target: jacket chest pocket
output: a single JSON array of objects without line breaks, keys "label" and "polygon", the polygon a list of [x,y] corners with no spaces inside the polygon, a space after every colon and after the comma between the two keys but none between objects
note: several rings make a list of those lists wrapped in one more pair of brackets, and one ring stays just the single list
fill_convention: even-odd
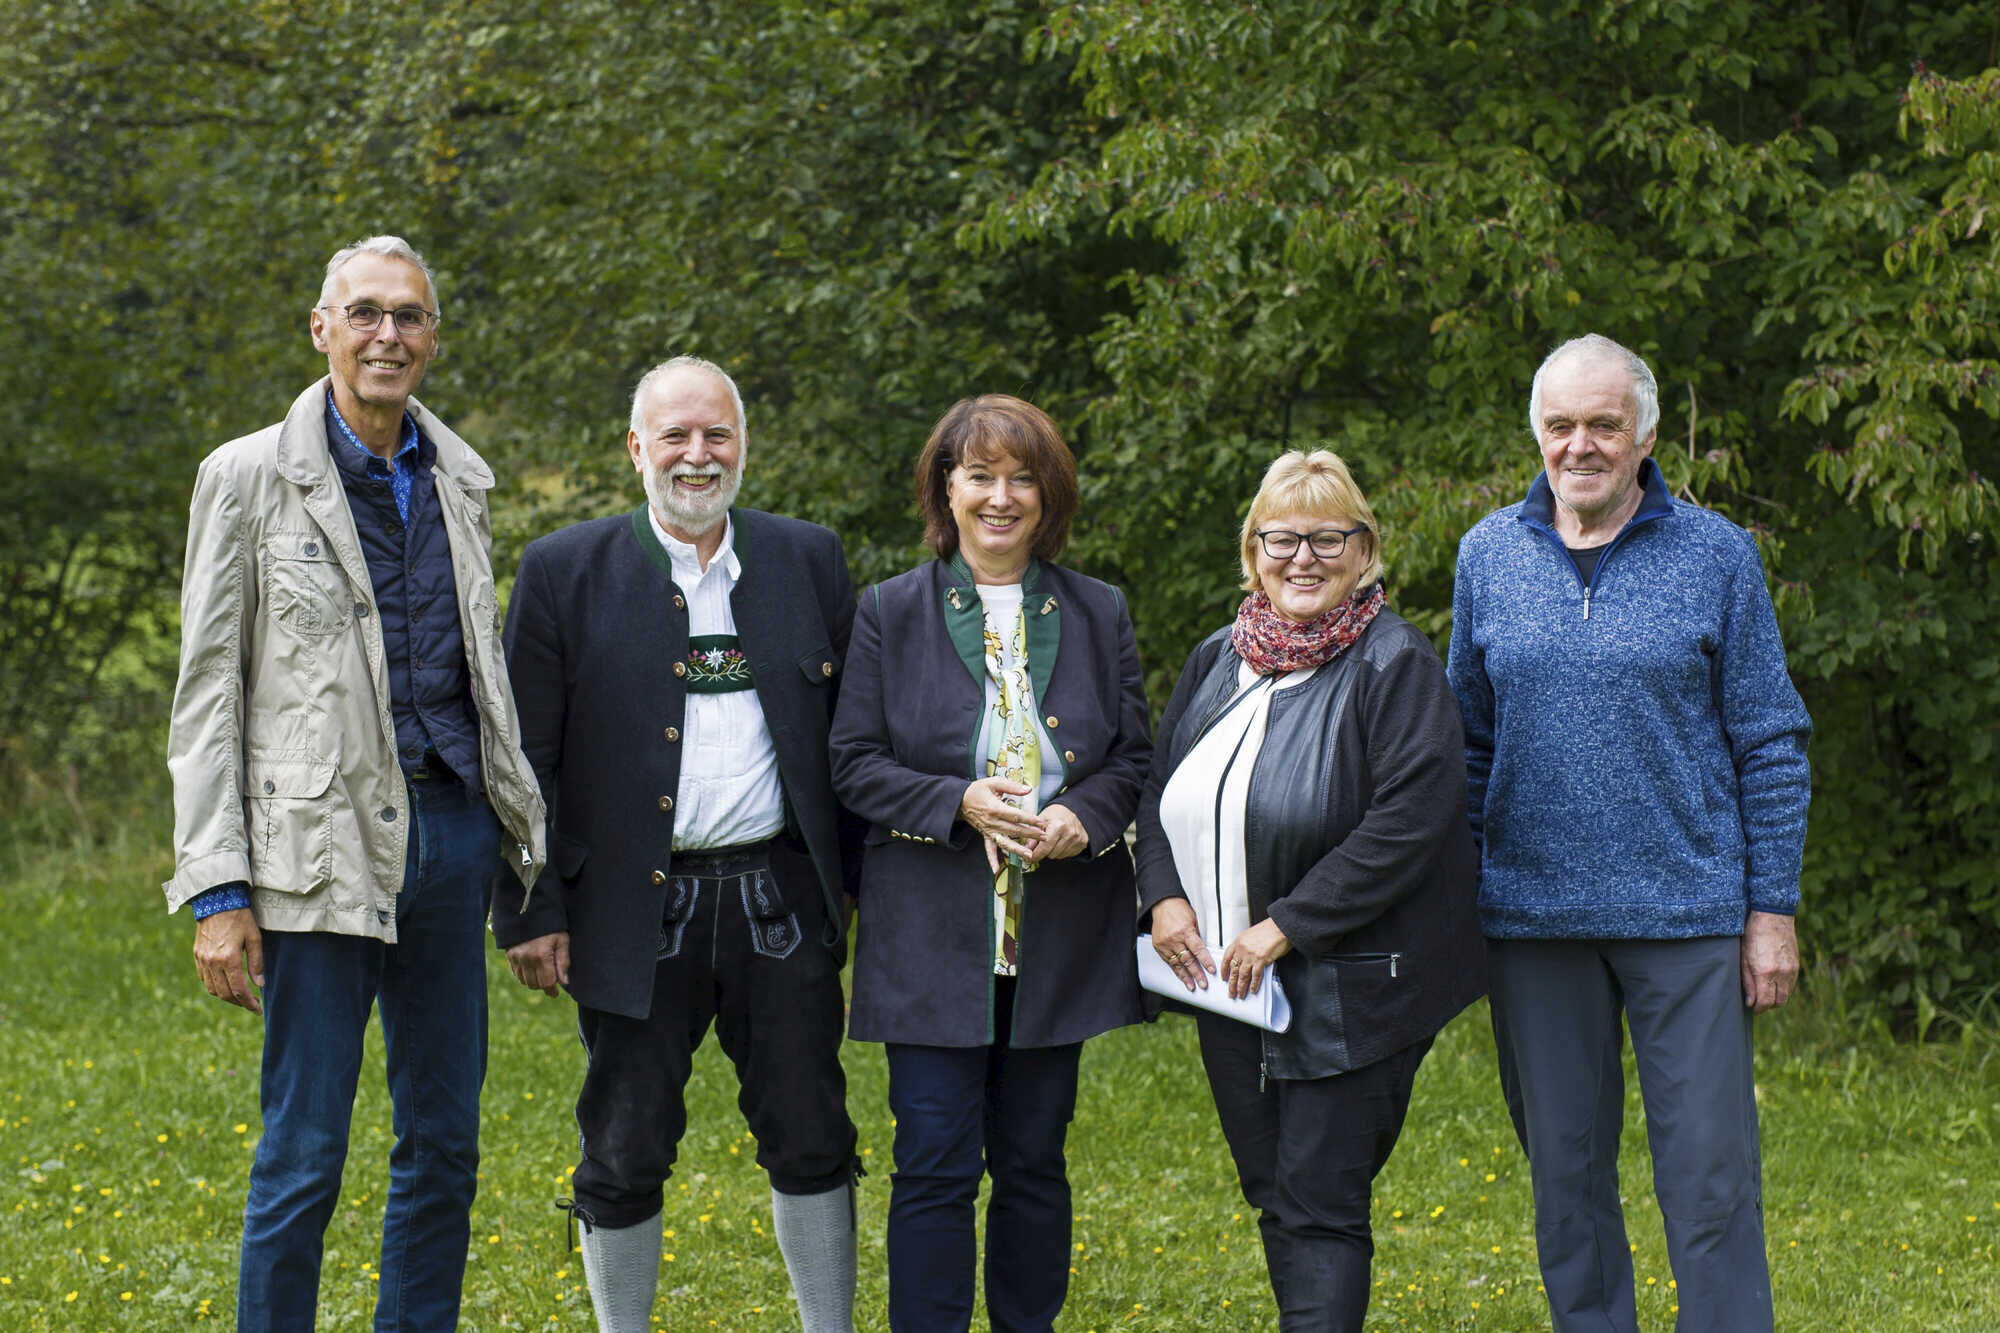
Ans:
[{"label": "jacket chest pocket", "polygon": [[334,801],[330,793],[335,764],[310,758],[251,756],[246,765],[246,807],[252,882],[259,888],[294,893],[308,893],[321,887],[332,878]]},{"label": "jacket chest pocket", "polygon": [[353,621],[355,599],[344,571],[321,535],[314,533],[271,533],[265,540],[262,553],[264,577],[263,598],[268,618],[291,632],[302,637],[323,637],[344,632]]}]

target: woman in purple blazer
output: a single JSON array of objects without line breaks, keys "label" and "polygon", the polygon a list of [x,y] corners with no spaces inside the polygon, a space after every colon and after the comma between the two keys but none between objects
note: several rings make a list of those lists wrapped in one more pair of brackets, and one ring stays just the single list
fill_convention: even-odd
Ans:
[{"label": "woman in purple blazer", "polygon": [[1121,591],[1048,562],[1062,550],[1078,495],[1074,459],[1047,415],[1020,399],[994,394],[957,403],[936,425],[917,463],[916,487],[934,560],[863,592],[830,741],[835,789],[843,805],[867,822],[849,1030],[854,1039],[885,1042],[897,1132],[887,1239],[892,1330],[967,1329],[974,1298],[976,1198],[983,1170],[993,1175],[987,1217],[985,1294],[993,1330],[1050,1330],[1067,1294],[1071,1209],[1063,1145],[1075,1102],[1081,1042],[1143,1016],[1133,954],[1134,870],[1124,840],[1151,757],[1148,718],[1132,626]]}]

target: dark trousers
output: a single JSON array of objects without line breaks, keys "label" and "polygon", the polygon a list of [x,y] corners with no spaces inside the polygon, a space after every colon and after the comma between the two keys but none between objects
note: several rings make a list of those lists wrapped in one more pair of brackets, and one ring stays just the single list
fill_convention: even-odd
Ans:
[{"label": "dark trousers", "polygon": [[623,1229],[659,1214],[686,1124],[684,1094],[695,1052],[712,1024],[739,1077],[739,1106],[757,1142],[757,1159],[779,1193],[816,1195],[852,1179],[857,1132],[846,1112],[844,1075],[839,1060],[845,1007],[835,958],[820,942],[825,907],[810,859],[778,842],[739,852],[674,854],[649,1016],[636,1019],[579,1006],[578,1024],[589,1062],[576,1107],[581,1157],[573,1182],[577,1211],[589,1224]]},{"label": "dark trousers", "polygon": [[1769,1333],[1774,1319],[1762,1219],[1759,1143],[1752,1066],[1751,1019],[1740,990],[1740,940],[1726,937],[1683,940],[1532,941],[1488,939],[1492,1015],[1504,1095],[1531,1167],[1540,1265],[1556,1333],[1630,1333],[1637,1328],[1632,1265],[1619,1200],[1617,1160],[1624,1096],[1620,1009],[1630,1027],[1644,1101],[1654,1176],[1680,1308],[1677,1328],[1725,1333]]},{"label": "dark trousers", "polygon": [[479,1106],[486,1054],[485,926],[487,878],[498,857],[499,824],[481,796],[456,782],[412,781],[413,825],[396,912],[397,943],[337,934],[271,931],[263,933],[265,1034],[261,1086],[263,1130],[252,1167],[242,1243],[238,1298],[238,1330],[310,1330],[315,1322],[324,1231],[338,1201],[368,1017],[379,1000],[394,1128],[374,1328],[380,1331],[450,1330],[456,1326],[477,1179]]},{"label": "dark trousers", "polygon": [[986,1217],[985,1294],[990,1327],[997,1333],[1047,1333],[1065,1302],[1070,1261],[1071,1203],[1064,1147],[1076,1100],[1081,1043],[1029,1049],[1009,1047],[1015,980],[995,978],[995,1044],[964,1048],[887,1044],[890,1106],[896,1118],[895,1167],[887,1228],[890,1327],[894,1333],[952,1333],[969,1329],[974,1301],[976,1199],[983,1170],[993,1179]]},{"label": "dark trousers", "polygon": [[1262,1032],[1248,1025],[1205,1013],[1196,1017],[1203,1063],[1246,1201],[1258,1210],[1267,1266],[1284,1331],[1361,1330],[1368,1301],[1373,1248],[1370,1209],[1372,1182],[1391,1155],[1407,1112],[1416,1073],[1432,1043],[1430,1037],[1358,1070],[1318,1079],[1262,1079]]}]

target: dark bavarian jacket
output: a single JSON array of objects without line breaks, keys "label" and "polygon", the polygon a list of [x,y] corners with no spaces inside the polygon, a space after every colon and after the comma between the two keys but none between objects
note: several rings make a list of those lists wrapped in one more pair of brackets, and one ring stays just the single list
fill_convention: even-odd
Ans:
[{"label": "dark bavarian jacket", "polygon": [[[507,657],[522,721],[523,745],[549,808],[550,862],[526,899],[517,885],[501,883],[491,912],[493,935],[502,948],[561,930],[570,933],[570,991],[580,1005],[641,1019],[649,1013],[669,877],[686,699],[683,673],[689,651],[686,600],[671,580],[671,565],[642,508],[628,514],[579,523],[533,542],[525,549],[504,626]],[[840,953],[852,838],[829,784],[827,738],[855,603],[839,537],[822,526],[738,507],[730,512],[741,575],[731,597],[732,613],[776,753],[789,837],[812,857],[825,907],[824,947]]]},{"label": "dark bavarian jacket", "polygon": [[[985,773],[975,750],[986,704],[982,605],[965,564],[933,561],[863,592],[832,739],[834,781],[842,803],[867,822],[849,1035],[861,1040],[962,1047],[993,1041],[993,889],[980,835],[956,815],[967,784]],[[1011,1042],[1017,1048],[1069,1044],[1143,1017],[1132,947],[1133,869],[1124,841],[1150,756],[1147,711],[1133,630],[1120,590],[1054,565],[1032,562],[1023,577],[1028,662],[1038,708],[1065,767],[1065,786],[1054,799],[1076,814],[1089,837],[1089,848],[1072,858],[1045,861],[1027,876]]]},{"label": "dark bavarian jacket", "polygon": [[[1273,1078],[1316,1078],[1358,1069],[1431,1035],[1485,991],[1484,949],[1477,913],[1478,860],[1463,802],[1463,744],[1459,713],[1436,652],[1426,637],[1398,615],[1384,609],[1350,647],[1300,685],[1275,693],[1250,781],[1245,821],[1250,921],[1275,920],[1293,948],[1274,965],[1293,1008],[1293,1024],[1285,1034],[1264,1033],[1265,1068]],[[1169,896],[1185,896],[1160,818],[1161,795],[1171,774],[1237,688],[1239,661],[1226,626],[1196,646],[1161,719],[1160,740],[1138,812],[1138,867],[1143,911]]]}]

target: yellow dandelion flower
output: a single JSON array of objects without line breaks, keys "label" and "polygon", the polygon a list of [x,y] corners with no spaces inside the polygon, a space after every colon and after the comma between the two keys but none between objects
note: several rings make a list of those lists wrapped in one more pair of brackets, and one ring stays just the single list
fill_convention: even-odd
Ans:
[{"label": "yellow dandelion flower", "polygon": [[75,1301],[79,1294],[76,1290],[72,1290],[63,1297],[65,1303],[70,1303]]},{"label": "yellow dandelion flower", "polygon": [[246,1133],[248,1128],[247,1123],[237,1123],[232,1127],[232,1131],[236,1134],[241,1135]]}]

